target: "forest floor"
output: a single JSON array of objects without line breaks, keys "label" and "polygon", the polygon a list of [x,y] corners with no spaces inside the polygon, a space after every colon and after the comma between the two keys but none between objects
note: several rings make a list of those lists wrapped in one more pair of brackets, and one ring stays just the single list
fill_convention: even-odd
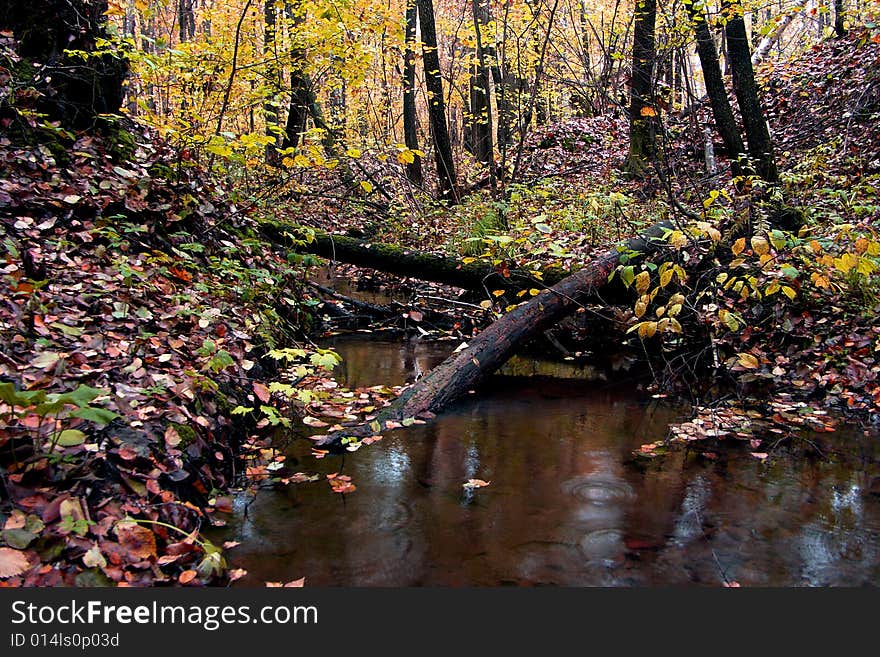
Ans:
[{"label": "forest floor", "polygon": [[[224,553],[236,546],[210,544],[199,529],[224,524],[232,485],[287,485],[313,479],[310,474],[287,469],[269,434],[278,425],[327,430],[368,415],[401,392],[398,387],[342,391],[331,376],[337,357],[310,340],[333,327],[332,317],[355,313],[343,300],[326,298],[303,280],[315,261],[274,248],[260,237],[258,218],[270,209],[225,187],[146,129],[127,123],[113,136],[55,134],[25,146],[0,134],[0,219],[2,226],[0,325],[0,464],[2,468],[0,586],[201,585],[234,581],[244,573],[227,569]],[[777,64],[763,76],[782,165],[785,200],[806,209],[809,230],[788,249],[774,248],[780,269],[762,273],[781,293],[758,300],[720,294],[705,304],[727,304],[727,315],[695,307],[692,318],[715,352],[729,355],[719,367],[744,398],[773,391],[760,412],[747,405],[704,406],[693,420],[672,429],[681,439],[743,438],[758,459],[768,457],[762,431],[789,434],[792,425],[833,432],[829,407],[874,422],[880,412],[880,327],[876,326],[877,282],[873,269],[858,275],[861,261],[875,262],[875,230],[880,219],[880,47],[853,39],[827,43],[797,61]],[[274,208],[275,216],[297,216],[298,223],[510,266],[575,266],[669,213],[667,190],[692,208],[718,198],[715,208],[734,217],[743,207],[725,176],[706,178],[686,136],[690,119],[669,124],[670,191],[657,181],[626,181],[616,173],[627,143],[627,124],[620,118],[598,117],[549,126],[530,136],[524,150],[522,180],[503,200],[478,191],[450,212],[409,198],[384,218],[306,195]],[[418,335],[464,340],[519,300],[496,297],[430,306],[424,298],[454,299],[455,290],[373,275],[373,283],[412,292],[383,327]],[[620,341],[642,349],[639,337],[624,332],[636,320],[630,308],[615,311]],[[355,484],[342,475],[326,479],[335,493],[353,492]],[[645,456],[660,453],[665,443],[643,446]],[[758,256],[764,247],[753,241],[743,252]],[[442,313],[448,322],[425,319],[431,313]],[[658,344],[656,353],[677,371]],[[733,321],[744,328],[722,332]]]}]

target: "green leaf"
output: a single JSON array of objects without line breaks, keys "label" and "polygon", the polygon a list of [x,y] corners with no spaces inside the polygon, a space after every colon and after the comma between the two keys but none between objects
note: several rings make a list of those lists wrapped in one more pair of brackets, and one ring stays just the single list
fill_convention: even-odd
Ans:
[{"label": "green leaf", "polygon": [[80,385],[74,390],[63,395],[62,397],[81,408],[87,406],[99,396],[106,393],[106,391],[85,385]]},{"label": "green leaf", "polygon": [[31,365],[38,368],[47,370],[55,366],[60,358],[60,354],[53,352],[42,352],[29,362]]},{"label": "green leaf", "polygon": [[0,533],[0,537],[9,547],[20,550],[26,549],[37,537],[35,534],[25,529],[9,529]]},{"label": "green leaf", "polygon": [[311,355],[310,360],[311,364],[331,371],[340,361],[339,357],[334,352],[316,353]]},{"label": "green leaf", "polygon": [[50,401],[36,405],[34,412],[39,416],[43,417],[50,414],[55,414],[61,411],[65,407],[66,402],[63,394]]},{"label": "green leaf", "polygon": [[64,447],[69,447],[79,445],[85,442],[86,434],[80,430],[72,429],[68,429],[60,432],[57,442],[58,445]]},{"label": "green leaf", "polygon": [[74,417],[81,418],[102,426],[107,425],[121,416],[116,413],[102,408],[88,407],[75,410],[70,414]]},{"label": "green leaf", "polygon": [[12,383],[8,382],[0,383],[0,400],[11,406],[21,406],[23,401],[24,401],[19,394]]}]

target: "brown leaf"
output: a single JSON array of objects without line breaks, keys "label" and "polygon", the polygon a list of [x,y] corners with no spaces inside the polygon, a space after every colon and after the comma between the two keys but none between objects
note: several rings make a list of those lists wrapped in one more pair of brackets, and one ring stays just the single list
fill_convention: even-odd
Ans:
[{"label": "brown leaf", "polygon": [[0,578],[6,578],[18,575],[25,571],[29,566],[29,561],[27,557],[23,552],[9,548],[5,547],[0,548]]},{"label": "brown leaf", "polygon": [[120,544],[128,551],[130,556],[134,558],[138,561],[156,557],[156,543],[155,536],[150,529],[134,523],[119,523],[116,528],[116,533]]},{"label": "brown leaf", "polygon": [[181,443],[181,438],[177,430],[172,426],[168,426],[165,431],[164,436],[165,442],[167,447],[172,448],[177,446]]},{"label": "brown leaf", "polygon": [[269,403],[271,394],[267,386],[257,382],[253,382],[253,390],[256,396],[264,403]]}]

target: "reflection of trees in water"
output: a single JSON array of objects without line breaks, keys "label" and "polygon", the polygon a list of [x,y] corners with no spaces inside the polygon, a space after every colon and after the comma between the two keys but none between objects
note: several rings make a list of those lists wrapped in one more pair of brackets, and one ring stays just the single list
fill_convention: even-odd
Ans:
[{"label": "reflection of trees in water", "polygon": [[[658,411],[653,419],[629,397],[536,380],[526,390],[503,381],[486,394],[466,400],[432,424],[401,430],[345,459],[320,462],[327,472],[340,469],[354,478],[358,491],[342,500],[321,483],[267,493],[257,500],[239,534],[246,541],[236,549],[238,564],[267,579],[293,579],[306,575],[313,584],[386,585],[446,584],[459,585],[536,584],[603,585],[721,584],[724,576],[745,584],[855,584],[880,582],[880,499],[864,497],[860,483],[871,479],[860,471],[779,453],[763,464],[743,453],[712,463],[678,451],[639,470],[625,463],[636,446],[662,437],[673,412]],[[395,344],[385,353],[404,370],[420,352]],[[467,494],[461,486],[469,477],[491,480],[491,486]],[[357,367],[378,367],[374,358],[355,362]]]},{"label": "reflection of trees in water", "polygon": [[727,465],[692,466],[681,470],[685,494],[672,522],[670,535],[654,566],[654,581],[718,584],[727,579],[755,585],[829,585],[877,583],[880,575],[880,503],[867,500],[856,483],[862,475],[831,464],[804,462],[801,455],[780,454],[765,466],[744,456]]}]

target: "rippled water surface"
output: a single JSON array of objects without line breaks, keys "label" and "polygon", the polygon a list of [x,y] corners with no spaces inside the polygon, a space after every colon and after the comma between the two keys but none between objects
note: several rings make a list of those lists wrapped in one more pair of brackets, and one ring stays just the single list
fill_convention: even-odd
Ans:
[{"label": "rippled water surface", "polygon": [[[290,452],[303,470],[350,474],[359,490],[343,499],[321,481],[239,499],[236,517],[222,538],[243,542],[229,553],[233,566],[249,570],[243,585],[305,577],[308,585],[402,586],[421,585],[717,585],[730,580],[745,585],[859,585],[880,583],[880,505],[877,437],[854,431],[829,434],[820,446],[830,458],[816,459],[804,454],[803,443],[776,451],[765,464],[736,449],[714,461],[681,452],[639,468],[629,460],[633,448],[665,436],[667,424],[683,411],[656,405],[623,383],[612,386],[559,379],[497,378],[487,392],[462,402],[431,424],[396,431],[378,443],[346,457],[312,461],[306,442],[296,441]],[[342,376],[350,385],[397,384],[438,363],[454,345],[344,341],[337,346],[347,362]],[[461,485],[472,477],[492,482],[488,487],[469,491]]]}]

